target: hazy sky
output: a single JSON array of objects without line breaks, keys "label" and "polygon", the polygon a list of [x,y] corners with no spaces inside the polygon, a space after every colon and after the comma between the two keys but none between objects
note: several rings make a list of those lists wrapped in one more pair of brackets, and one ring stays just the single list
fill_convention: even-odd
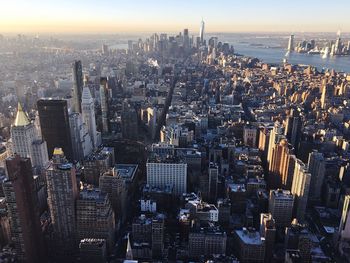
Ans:
[{"label": "hazy sky", "polygon": [[344,32],[350,32],[350,0],[334,0],[328,1],[318,0],[189,0],[63,0],[0,0],[0,33],[17,32],[31,32],[35,33],[48,32],[66,32],[99,33],[157,31],[180,31],[187,26],[193,33],[197,33],[201,17],[206,21],[206,32],[263,32],[284,31],[288,32],[313,31],[321,31],[328,32],[340,30]]}]

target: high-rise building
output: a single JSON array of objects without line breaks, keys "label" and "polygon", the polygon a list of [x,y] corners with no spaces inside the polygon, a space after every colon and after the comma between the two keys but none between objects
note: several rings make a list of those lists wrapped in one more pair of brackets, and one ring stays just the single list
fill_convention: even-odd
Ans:
[{"label": "high-rise building", "polygon": [[73,152],[72,145],[69,122],[68,108],[66,100],[52,99],[40,99],[37,103],[38,112],[39,112],[40,125],[43,139],[47,142],[47,146],[49,158],[51,158],[55,148],[62,148],[65,153],[68,160],[72,160],[73,156]]},{"label": "high-rise building", "polygon": [[279,143],[275,145],[272,149],[271,159],[269,163],[269,173],[268,182],[271,189],[275,189],[283,187],[282,186],[282,176],[280,170],[283,163],[283,154],[286,150],[287,147],[288,149],[288,142],[285,138],[281,139]]},{"label": "high-rise building", "polygon": [[273,254],[274,245],[276,236],[276,232],[275,221],[270,213],[264,213],[260,214],[260,235],[265,238],[265,245],[266,249],[265,254],[265,262],[271,262],[271,261]]},{"label": "high-rise building", "polygon": [[261,236],[259,232],[254,229],[249,229],[243,228],[243,229],[233,231],[235,232],[236,246],[236,252],[240,261],[238,262],[247,263],[254,262],[259,263],[263,263],[265,258],[265,239]]},{"label": "high-rise building", "polygon": [[67,161],[61,148],[55,148],[50,165],[46,172],[47,186],[48,198],[48,202],[53,230],[52,246],[57,254],[57,258],[65,258],[73,255],[78,245],[76,235],[76,215],[75,210],[76,200],[78,196],[78,193],[75,169],[72,164]]},{"label": "high-rise building", "polygon": [[279,142],[283,135],[282,134],[282,126],[279,124],[281,123],[276,122],[271,132],[270,133],[269,140],[269,144],[267,154],[267,162],[268,168],[271,161],[274,147],[279,144]]},{"label": "high-rise building", "polygon": [[41,139],[38,135],[38,132],[33,122],[28,118],[27,114],[23,111],[22,107],[19,103],[15,121],[11,127],[11,136],[12,142],[13,152],[18,154],[24,158],[30,158],[32,161],[32,165],[40,169],[48,165],[49,160],[48,155],[46,142]]},{"label": "high-rise building", "polygon": [[155,258],[163,258],[164,244],[165,224],[164,220],[164,216],[160,213],[158,216],[152,219],[152,257]]},{"label": "high-rise building", "polygon": [[16,253],[20,262],[36,263],[39,262],[46,262],[45,248],[42,233],[40,222],[40,217],[37,196],[34,185],[32,170],[32,165],[29,158],[22,158],[18,155],[15,155],[6,160],[6,165],[8,176],[8,180],[3,183],[4,195],[5,195],[9,218],[10,218],[11,240],[14,245]]},{"label": "high-rise building", "polygon": [[217,165],[214,165],[212,162],[209,166],[208,173],[208,182],[209,196],[209,200],[214,201],[218,200],[217,199],[218,191],[218,177],[219,173]]},{"label": "high-rise building", "polygon": [[72,143],[73,155],[74,160],[82,161],[86,157],[92,153],[93,149],[91,138],[89,133],[88,132],[87,127],[83,121],[81,113],[74,112],[76,113],[70,113],[69,118],[71,139]]},{"label": "high-rise building", "polygon": [[203,19],[202,20],[200,26],[199,36],[200,38],[200,44],[203,45],[204,41],[204,37],[205,23]]},{"label": "high-rise building", "polygon": [[308,164],[308,168],[311,175],[309,198],[313,200],[320,200],[321,196],[321,192],[325,174],[326,167],[325,166],[325,160],[323,154],[316,151],[314,151],[309,154]]},{"label": "high-rise building", "polygon": [[77,231],[78,239],[81,240],[87,238],[92,238],[105,239],[109,250],[113,248],[114,244],[115,226],[115,221],[114,214],[111,203],[109,199],[108,194],[104,193],[97,189],[84,189],[79,193],[79,197],[77,201],[76,211],[77,221]]},{"label": "high-rise building", "polygon": [[302,121],[297,110],[293,109],[292,108],[289,116],[288,116],[286,120],[285,135],[288,140],[294,147],[296,151],[296,153],[299,147],[299,143],[301,135]]},{"label": "high-rise building", "polygon": [[338,235],[340,239],[345,240],[350,240],[350,199],[350,195],[346,195],[345,198],[343,206],[342,213],[339,226]]},{"label": "high-rise building", "polygon": [[276,227],[279,227],[283,229],[291,223],[292,219],[293,212],[294,196],[289,192],[291,191],[278,189],[276,190],[272,190],[270,191],[269,202],[269,213],[271,214],[275,221]]},{"label": "high-rise building", "polygon": [[94,101],[91,95],[90,90],[88,87],[84,87],[82,95],[82,105],[81,103],[82,109],[82,114],[83,120],[86,125],[91,138],[94,149],[96,149],[99,145],[98,144],[96,125],[95,112]]},{"label": "high-rise building", "polygon": [[86,239],[81,240],[79,244],[79,249],[80,255],[82,262],[91,263],[105,263],[107,260],[107,250],[106,241],[103,239],[90,238],[86,238]]},{"label": "high-rise building", "polygon": [[108,97],[107,82],[107,78],[103,77],[101,77],[100,82],[100,101],[101,105],[102,121],[102,129],[104,133],[108,133],[109,132],[108,113]]},{"label": "high-rise building", "polygon": [[293,50],[294,52],[294,35],[290,35],[288,45],[288,51],[292,52]]},{"label": "high-rise building", "polygon": [[292,249],[301,251],[300,252],[301,262],[303,263],[307,263],[311,262],[311,251],[313,247],[313,243],[311,235],[312,235],[308,229],[306,225],[298,224],[298,220],[294,219],[290,226],[286,228],[285,235],[285,248],[289,250]]},{"label": "high-rise building", "polygon": [[190,45],[189,30],[188,29],[184,29],[183,36],[183,45],[185,49],[187,49],[191,46]]},{"label": "high-rise building", "polygon": [[293,179],[292,185],[291,192],[295,197],[295,203],[294,208],[295,212],[295,216],[298,220],[299,221],[303,221],[305,216],[308,199],[309,193],[310,183],[311,179],[311,175],[308,171],[307,165],[304,164],[301,160],[297,159],[295,166],[294,174]]},{"label": "high-rise building", "polygon": [[82,66],[81,61],[74,61],[72,66],[73,68],[73,108],[74,112],[80,112],[81,114],[81,102],[83,87],[83,79]]},{"label": "high-rise building", "polygon": [[168,186],[173,187],[173,191],[176,195],[180,195],[187,192],[187,164],[178,159],[174,158],[165,158],[161,159],[155,158],[150,158],[146,164],[147,170],[147,184],[148,184],[154,187],[158,187],[164,190]]},{"label": "high-rise building", "polygon": [[127,191],[127,187],[123,179],[117,171],[115,169],[106,172],[100,176],[99,181],[99,187],[101,191],[108,194],[110,198],[114,212],[115,212],[116,220],[117,221],[123,217],[125,218],[126,214],[126,209]]}]

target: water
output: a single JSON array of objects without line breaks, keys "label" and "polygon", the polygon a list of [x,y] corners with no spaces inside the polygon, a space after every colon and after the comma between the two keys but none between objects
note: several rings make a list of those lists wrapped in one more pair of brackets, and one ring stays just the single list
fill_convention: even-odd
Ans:
[{"label": "water", "polygon": [[290,64],[298,64],[311,65],[316,67],[320,70],[325,69],[333,69],[339,71],[350,73],[350,56],[339,56],[329,57],[325,59],[322,58],[322,55],[315,55],[305,54],[293,52],[286,56],[286,50],[281,48],[268,48],[261,46],[252,46],[249,44],[236,43],[232,43],[234,46],[236,54],[237,53],[248,56],[255,57],[267,63],[281,63],[285,57]]}]

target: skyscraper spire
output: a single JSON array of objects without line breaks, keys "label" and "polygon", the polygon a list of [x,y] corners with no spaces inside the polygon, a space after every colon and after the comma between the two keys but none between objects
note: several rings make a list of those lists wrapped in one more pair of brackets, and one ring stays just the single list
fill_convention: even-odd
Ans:
[{"label": "skyscraper spire", "polygon": [[200,30],[199,35],[200,39],[200,43],[203,44],[204,40],[204,35],[205,23],[203,19],[203,17],[200,25]]},{"label": "skyscraper spire", "polygon": [[131,248],[130,238],[130,234],[128,234],[127,248],[126,251],[126,259],[131,260],[133,259],[132,246]]},{"label": "skyscraper spire", "polygon": [[21,105],[19,101],[18,103],[18,107],[15,122],[14,121],[14,126],[25,126],[31,123],[27,115],[23,110],[22,106]]}]

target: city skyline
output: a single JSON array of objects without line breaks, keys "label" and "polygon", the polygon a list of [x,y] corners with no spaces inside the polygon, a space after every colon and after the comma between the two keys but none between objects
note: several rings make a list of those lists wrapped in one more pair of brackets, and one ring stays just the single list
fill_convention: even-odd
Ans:
[{"label": "city skyline", "polygon": [[201,19],[206,22],[206,32],[333,32],[339,30],[343,32],[350,32],[350,23],[347,19],[346,10],[350,9],[350,3],[343,0],[332,1],[332,5],[325,6],[314,0],[305,2],[298,0],[291,3],[277,3],[271,0],[262,2],[255,0],[236,2],[225,0],[216,5],[208,1],[186,1],[182,0],[165,4],[159,0],[146,1],[137,0],[132,2],[107,0],[99,1],[98,5],[93,0],[83,1],[79,0],[72,2],[66,0],[34,1],[15,0],[1,3],[0,18],[0,33],[113,33],[158,31],[175,32],[187,27],[193,33],[198,33]]}]

